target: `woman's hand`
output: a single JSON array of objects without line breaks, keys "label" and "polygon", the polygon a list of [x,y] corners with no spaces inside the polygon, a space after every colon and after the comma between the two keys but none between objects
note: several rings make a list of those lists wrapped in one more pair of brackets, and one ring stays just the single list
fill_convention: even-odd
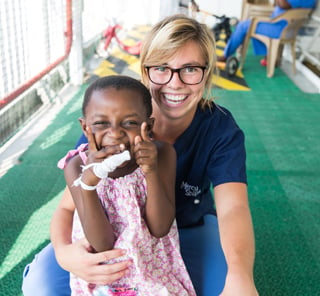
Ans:
[{"label": "woman's hand", "polygon": [[219,295],[222,296],[244,296],[242,295],[251,296],[257,296],[259,295],[254,284],[252,277],[247,275],[243,272],[234,273],[232,272],[228,272],[226,278],[225,286],[223,292]]},{"label": "woman's hand", "polygon": [[72,197],[68,188],[67,187],[51,220],[51,239],[55,252],[56,258],[61,267],[88,282],[94,284],[100,284],[104,285],[109,284],[121,278],[125,273],[127,269],[132,263],[128,260],[113,264],[100,264],[103,262],[123,256],[125,252],[124,250],[116,249],[94,254],[91,247],[86,239],[82,239],[72,243],[71,238],[73,216],[75,207]]},{"label": "woman's hand", "polygon": [[89,283],[101,285],[108,285],[122,277],[125,273],[127,269],[131,264],[131,261],[127,260],[118,263],[110,264],[101,264],[106,261],[126,255],[124,250],[116,249],[99,253],[93,253],[89,244],[86,239],[82,239],[70,244],[62,246],[55,250],[57,259],[60,265],[66,270],[73,273],[73,274]]}]

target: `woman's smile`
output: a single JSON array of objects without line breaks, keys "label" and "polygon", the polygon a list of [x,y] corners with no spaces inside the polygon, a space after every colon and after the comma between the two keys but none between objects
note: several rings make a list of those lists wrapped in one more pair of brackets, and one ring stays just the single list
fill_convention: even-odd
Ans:
[{"label": "woman's smile", "polygon": [[162,95],[165,104],[171,107],[172,106],[177,106],[183,104],[188,97],[188,95],[182,94],[172,94],[166,93]]}]

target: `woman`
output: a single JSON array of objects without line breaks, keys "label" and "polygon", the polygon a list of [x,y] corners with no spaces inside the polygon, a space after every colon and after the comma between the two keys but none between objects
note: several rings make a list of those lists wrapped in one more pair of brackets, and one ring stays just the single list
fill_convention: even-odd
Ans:
[{"label": "woman", "polygon": [[[177,155],[176,194],[176,218],[178,223],[182,255],[198,295],[249,295],[258,295],[253,281],[254,247],[254,239],[252,223],[248,202],[245,166],[244,136],[229,111],[212,103],[210,99],[210,90],[215,60],[215,46],[213,36],[207,27],[188,17],[177,15],[165,19],[153,27],[145,39],[141,52],[141,62],[142,80],[150,89],[153,99],[153,115],[155,119],[152,137],[157,140],[169,142],[174,145]],[[66,191],[53,217],[51,228],[51,237],[57,259],[62,267],[89,282],[97,284],[109,284],[123,276],[131,261],[101,266],[99,263],[121,256],[126,250],[113,250],[95,254],[91,253],[89,245],[85,240],[71,244],[71,227],[74,208],[70,194]],[[56,263],[51,244],[38,255],[37,260],[27,267],[23,288],[25,296],[34,295],[41,282],[41,295],[70,295],[68,284],[68,273],[63,271]],[[45,273],[46,265],[53,270],[55,274]],[[213,186],[214,204],[211,192]]]}]

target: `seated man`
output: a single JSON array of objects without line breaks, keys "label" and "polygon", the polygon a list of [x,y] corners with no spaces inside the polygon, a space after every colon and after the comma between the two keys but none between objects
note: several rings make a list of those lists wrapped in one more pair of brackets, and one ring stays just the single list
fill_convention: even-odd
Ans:
[{"label": "seated man", "polygon": [[[238,23],[238,24],[235,30],[228,41],[224,51],[224,55],[219,57],[218,56],[218,61],[226,61],[227,58],[235,53],[238,48],[244,41],[247,33],[251,24],[251,20],[246,20]],[[276,5],[270,17],[273,18],[279,15],[289,9],[294,8],[315,8],[317,0],[276,0],[275,3]],[[280,36],[281,32],[286,25],[286,21],[281,21],[272,24],[262,22],[258,24],[256,32],[273,38],[277,38]],[[253,38],[253,43],[254,51],[255,55],[262,55],[266,56],[266,49],[265,45],[261,42]],[[265,58],[261,62],[262,66],[266,66],[267,62]]]}]

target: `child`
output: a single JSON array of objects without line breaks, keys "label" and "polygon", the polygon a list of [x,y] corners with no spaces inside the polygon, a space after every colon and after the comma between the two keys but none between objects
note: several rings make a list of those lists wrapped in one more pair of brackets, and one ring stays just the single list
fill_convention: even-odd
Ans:
[{"label": "child", "polygon": [[[131,259],[132,263],[127,274],[119,280],[107,286],[92,285],[71,274],[70,283],[73,295],[139,295],[143,296],[170,295],[196,295],[180,254],[178,235],[175,219],[175,173],[176,156],[172,145],[153,141],[149,135],[153,126],[151,96],[147,88],[137,80],[124,76],[110,76],[96,80],[86,91],[82,108],[83,116],[80,120],[81,127],[88,140],[88,144],[83,144],[79,148],[68,153],[66,157],[59,162],[58,166],[65,169],[65,177],[77,209],[74,217],[72,239],[77,240],[86,237],[94,251],[100,252],[108,249],[119,248],[127,250],[122,259]],[[79,178],[79,173],[82,166],[82,173]],[[103,263],[115,262],[111,260]]]}]

